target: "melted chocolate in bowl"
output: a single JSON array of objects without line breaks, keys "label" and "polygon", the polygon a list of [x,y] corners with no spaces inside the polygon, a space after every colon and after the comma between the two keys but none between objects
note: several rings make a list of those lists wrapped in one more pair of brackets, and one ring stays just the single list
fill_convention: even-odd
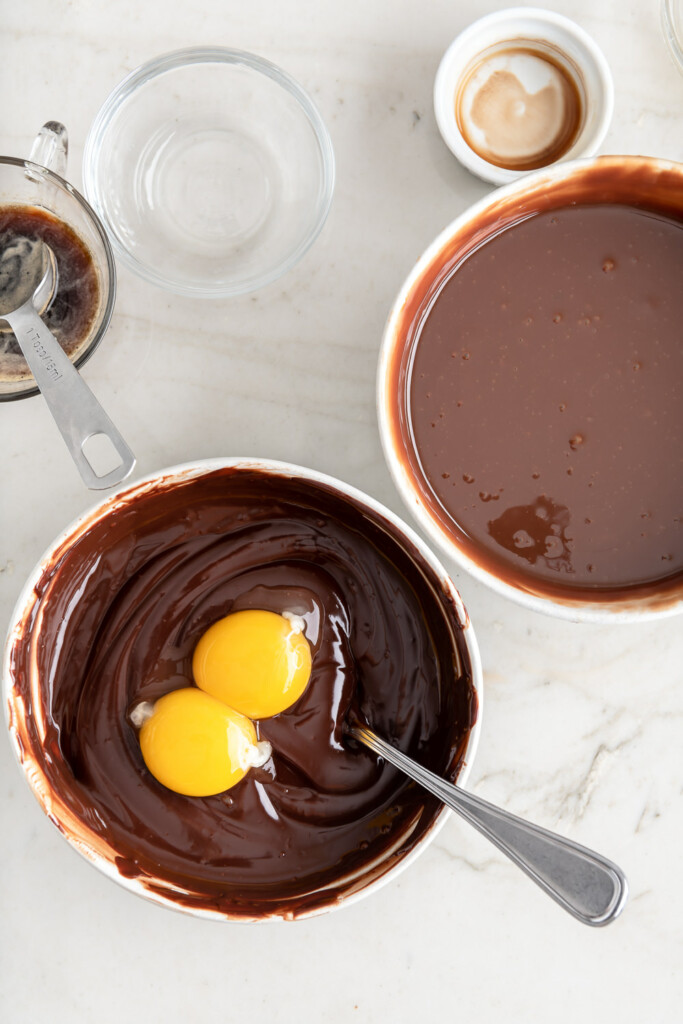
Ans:
[{"label": "melted chocolate in bowl", "polygon": [[576,167],[567,175],[510,190],[455,232],[417,277],[400,312],[385,386],[391,445],[434,525],[476,566],[521,591],[558,602],[667,605],[681,597],[683,577],[683,168],[635,158],[607,158]]},{"label": "melted chocolate in bowl", "polygon": [[[442,805],[369,752],[343,740],[343,722],[352,705],[372,727],[433,770],[455,778],[460,772],[478,708],[463,623],[452,593],[409,540],[386,517],[323,482],[233,466],[194,475],[171,476],[131,489],[70,531],[41,568],[10,636],[7,661],[11,731],[25,772],[45,809],[76,847],[153,898],[184,908],[241,918],[292,917],[319,911],[362,889],[400,863],[432,829]],[[312,678],[302,698],[288,711],[260,723],[260,734],[272,743],[273,758],[224,795],[205,798],[185,797],[163,788],[146,770],[128,714],[132,706],[191,683],[191,659],[195,643],[210,624],[231,611],[250,608],[293,612],[303,617],[313,653]]]}]

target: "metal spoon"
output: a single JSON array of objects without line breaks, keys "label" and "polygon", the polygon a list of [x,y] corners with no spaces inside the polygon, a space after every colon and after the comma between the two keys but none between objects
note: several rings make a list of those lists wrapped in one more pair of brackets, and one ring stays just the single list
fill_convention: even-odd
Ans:
[{"label": "metal spoon", "polygon": [[[57,289],[58,275],[54,255],[48,246],[41,242],[33,243],[23,240],[28,243],[21,257],[22,271],[9,288],[4,281],[0,296],[0,320],[7,321],[45,399],[85,484],[92,489],[104,489],[122,482],[133,470],[136,460],[132,452],[56,339],[41,319]],[[104,452],[110,463],[117,457],[118,461],[115,467],[100,475],[88,457],[84,446],[94,437],[101,441],[101,436],[107,439],[104,445],[114,450]]]},{"label": "metal spoon", "polygon": [[365,726],[348,724],[347,733],[406,774],[455,811],[481,832],[566,910],[585,924],[596,926],[608,924],[618,916],[624,907],[628,893],[627,880],[620,868],[604,857],[572,841],[522,819],[442,779],[390,745]]}]

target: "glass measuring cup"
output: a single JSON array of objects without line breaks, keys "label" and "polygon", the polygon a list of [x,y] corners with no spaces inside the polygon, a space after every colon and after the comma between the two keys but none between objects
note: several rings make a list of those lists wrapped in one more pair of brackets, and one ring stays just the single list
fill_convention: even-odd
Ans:
[{"label": "glass measuring cup", "polygon": [[[86,327],[70,347],[66,348],[66,339],[60,341],[74,365],[79,368],[94,351],[106,332],[113,312],[116,286],[116,274],[112,250],[100,220],[85,199],[63,176],[66,171],[68,146],[66,129],[59,122],[49,121],[42,127],[35,140],[29,158],[0,157],[0,209],[13,207],[42,212],[65,224],[76,237],[91,260],[97,284],[97,295],[94,312]],[[25,362],[13,345],[11,331],[6,326],[0,333],[0,401],[19,399],[39,393],[35,379]]]}]

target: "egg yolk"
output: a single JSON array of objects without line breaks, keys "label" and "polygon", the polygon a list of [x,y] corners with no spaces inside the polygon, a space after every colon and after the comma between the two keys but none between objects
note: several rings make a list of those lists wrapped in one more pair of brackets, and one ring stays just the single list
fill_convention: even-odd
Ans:
[{"label": "egg yolk", "polygon": [[304,692],[311,674],[311,649],[295,617],[290,619],[272,612],[260,610],[246,610],[230,614],[212,625],[200,639],[193,656],[193,673],[196,684],[202,690],[252,719],[272,717],[292,706]]},{"label": "egg yolk", "polygon": [[161,697],[152,707],[150,716],[143,722],[139,737],[142,754],[148,769],[161,784],[178,793],[190,796],[208,796],[224,792],[241,780],[251,767],[265,762],[270,753],[269,743],[259,743],[253,723],[232,708],[194,686],[174,691]]}]

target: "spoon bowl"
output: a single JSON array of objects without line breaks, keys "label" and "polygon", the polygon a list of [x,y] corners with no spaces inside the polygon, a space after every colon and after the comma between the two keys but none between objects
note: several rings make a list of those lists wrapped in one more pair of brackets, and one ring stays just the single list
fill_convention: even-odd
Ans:
[{"label": "spoon bowl", "polygon": [[35,311],[42,317],[48,312],[58,288],[59,277],[57,263],[52,249],[38,240],[20,237],[15,239],[0,252],[0,330],[7,333],[12,329],[6,317],[32,298]]}]

